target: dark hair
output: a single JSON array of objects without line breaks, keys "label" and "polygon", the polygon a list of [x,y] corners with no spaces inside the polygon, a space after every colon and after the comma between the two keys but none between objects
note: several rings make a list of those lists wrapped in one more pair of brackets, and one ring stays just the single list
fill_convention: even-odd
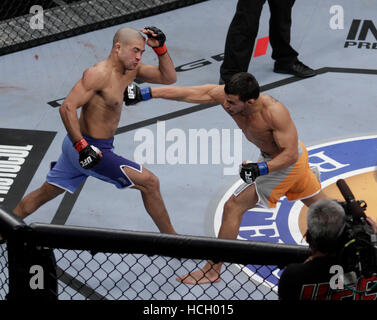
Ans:
[{"label": "dark hair", "polygon": [[258,83],[254,76],[249,73],[245,72],[239,72],[241,73],[234,74],[231,78],[225,85],[224,90],[226,94],[238,95],[240,100],[244,102],[250,99],[258,99],[260,92],[260,88]]}]

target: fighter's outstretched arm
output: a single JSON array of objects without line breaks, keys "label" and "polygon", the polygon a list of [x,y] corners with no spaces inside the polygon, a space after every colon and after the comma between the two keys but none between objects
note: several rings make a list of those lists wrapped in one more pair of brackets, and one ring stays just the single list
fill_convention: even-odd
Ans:
[{"label": "fighter's outstretched arm", "polygon": [[217,102],[216,95],[213,90],[220,86],[213,84],[207,84],[200,86],[167,86],[163,87],[151,88],[151,94],[153,98],[160,98],[172,100],[188,102],[193,103],[213,103]]},{"label": "fighter's outstretched arm", "polygon": [[224,100],[224,85],[208,84],[198,86],[169,86],[150,88],[140,88],[135,85],[129,86],[125,93],[124,100],[127,105],[135,104],[143,100],[147,100],[151,98],[160,98],[179,101],[204,104],[207,103],[222,103]]}]

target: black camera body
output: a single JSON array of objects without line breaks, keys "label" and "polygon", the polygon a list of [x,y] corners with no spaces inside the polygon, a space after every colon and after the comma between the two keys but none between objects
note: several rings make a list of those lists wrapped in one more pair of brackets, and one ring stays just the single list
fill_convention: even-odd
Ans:
[{"label": "black camera body", "polygon": [[339,261],[345,272],[355,272],[358,277],[362,276],[369,279],[374,273],[377,274],[377,236],[373,231],[372,227],[367,222],[365,212],[367,206],[365,201],[357,201],[343,179],[337,180],[337,185],[343,196],[346,201],[343,202],[337,201],[343,208],[346,215],[345,220],[345,227],[340,239]]}]

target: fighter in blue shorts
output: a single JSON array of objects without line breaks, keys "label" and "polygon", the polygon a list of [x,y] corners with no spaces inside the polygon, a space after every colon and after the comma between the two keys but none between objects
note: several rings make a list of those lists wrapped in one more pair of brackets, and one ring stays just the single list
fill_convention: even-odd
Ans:
[{"label": "fighter in blue shorts", "polygon": [[47,176],[47,182],[63,189],[71,193],[73,193],[87,177],[91,176],[113,184],[118,188],[125,188],[134,186],[134,184],[123,169],[126,167],[133,169],[142,174],[142,169],[141,165],[120,156],[114,153],[113,138],[107,139],[94,139],[84,135],[84,139],[92,146],[94,146],[102,152],[101,161],[90,170],[84,169],[79,163],[79,154],[75,149],[71,140],[67,134],[63,142],[62,148],[63,152],[58,161],[51,164],[51,169]]},{"label": "fighter in blue shorts", "polygon": [[[82,77],[75,85],[69,93],[59,109],[62,120],[68,133],[63,142],[61,154],[57,162],[52,165],[45,182],[41,187],[24,197],[14,210],[15,214],[23,218],[32,213],[45,203],[66,191],[73,193],[87,177],[91,176],[113,184],[118,188],[134,188],[140,190],[145,208],[162,233],[176,233],[172,225],[160,193],[158,178],[151,172],[140,165],[114,153],[113,140],[121,115],[125,89],[136,79],[152,83],[170,84],[176,82],[176,71],[168,53],[165,43],[166,38],[162,31],[155,27],[147,27],[139,31],[126,27],[118,30],[114,36],[112,49],[108,58],[85,70]],[[159,66],[147,65],[141,63],[142,54],[145,50],[145,42],[158,54]],[[81,108],[80,118],[76,113]],[[143,95],[149,94],[143,91]]]}]

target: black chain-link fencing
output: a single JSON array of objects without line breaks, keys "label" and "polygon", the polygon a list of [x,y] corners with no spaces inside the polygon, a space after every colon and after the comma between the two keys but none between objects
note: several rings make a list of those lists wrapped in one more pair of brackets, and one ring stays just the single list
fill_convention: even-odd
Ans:
[{"label": "black chain-link fencing", "polygon": [[9,284],[8,279],[9,279],[8,268],[8,260],[6,244],[4,244],[6,243],[0,244],[0,300],[5,300],[6,295],[8,292],[9,288]]},{"label": "black chain-link fencing", "polygon": [[[105,229],[64,226],[34,223],[28,226],[19,218],[0,209],[0,233],[8,242],[0,246],[0,299],[93,300],[278,300],[276,276],[278,269],[292,262],[303,262],[310,254],[308,247],[292,245],[186,236]],[[223,262],[219,281],[197,285],[183,283],[176,279],[203,267],[208,260],[216,262]],[[199,281],[204,280],[209,273],[205,273]]]},{"label": "black chain-link fencing", "polygon": [[87,0],[83,1],[73,0],[28,0],[24,1],[2,0],[0,3],[0,55],[6,54],[50,42],[134,20],[157,14],[208,0]]},{"label": "black chain-link fencing", "polygon": [[[221,281],[214,283],[194,286],[177,281],[177,276],[184,275],[196,270],[206,263],[202,260],[180,259],[163,256],[151,256],[140,254],[124,254],[98,253],[93,256],[88,251],[55,250],[55,254],[60,273],[58,277],[59,283],[59,299],[65,300],[69,299],[110,300],[229,300],[277,300],[277,285],[269,286],[262,282],[258,283],[253,281],[243,270],[244,266],[226,263],[221,272]],[[275,268],[271,267],[271,272]],[[203,279],[207,278],[203,274]]]}]

